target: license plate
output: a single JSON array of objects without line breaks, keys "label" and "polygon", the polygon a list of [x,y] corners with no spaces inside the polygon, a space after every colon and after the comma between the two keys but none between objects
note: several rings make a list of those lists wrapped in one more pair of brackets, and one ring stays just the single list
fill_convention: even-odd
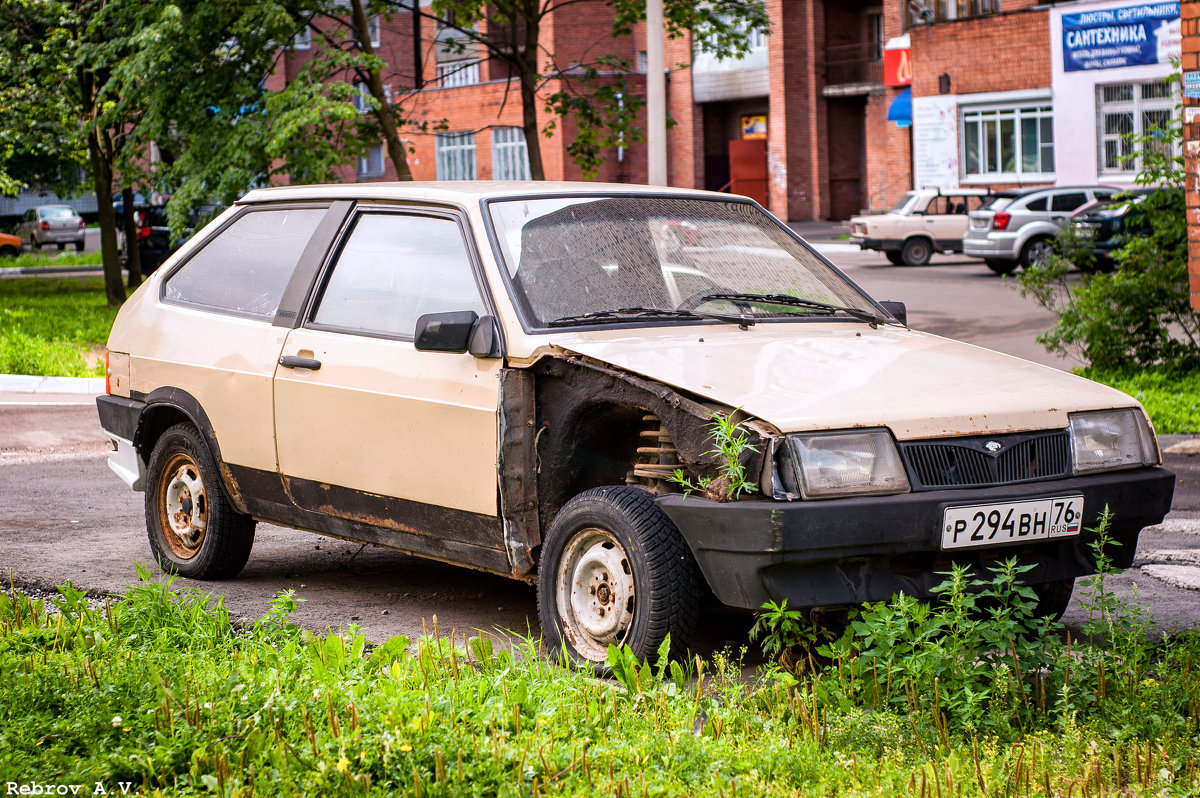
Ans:
[{"label": "license plate", "polygon": [[942,531],[942,549],[990,546],[1076,536],[1080,535],[1083,509],[1083,496],[1074,496],[1003,503],[947,508],[944,512]]}]

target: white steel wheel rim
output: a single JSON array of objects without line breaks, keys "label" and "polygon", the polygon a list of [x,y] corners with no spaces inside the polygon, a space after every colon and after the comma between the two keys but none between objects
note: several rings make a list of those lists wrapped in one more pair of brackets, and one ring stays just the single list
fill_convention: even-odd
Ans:
[{"label": "white steel wheel rim", "polygon": [[208,503],[204,484],[197,464],[186,455],[178,454],[170,460],[165,469],[160,505],[160,515],[166,542],[174,555],[182,559],[188,559],[195,555],[199,548],[207,528]]},{"label": "white steel wheel rim", "polygon": [[564,636],[573,649],[589,661],[602,662],[606,659],[609,645],[621,645],[626,639],[633,619],[635,604],[635,583],[628,554],[612,533],[598,528],[587,528],[576,533],[566,545],[555,580],[556,605]]}]

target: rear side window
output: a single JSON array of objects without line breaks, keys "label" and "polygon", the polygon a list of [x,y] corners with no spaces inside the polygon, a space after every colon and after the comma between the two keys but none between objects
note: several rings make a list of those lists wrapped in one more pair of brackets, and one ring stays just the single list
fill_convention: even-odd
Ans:
[{"label": "rear side window", "polygon": [[1078,208],[1088,201],[1087,195],[1081,192],[1055,194],[1052,200],[1051,210],[1058,212],[1071,212]]},{"label": "rear side window", "polygon": [[1030,201],[1026,205],[1026,209],[1032,211],[1047,211],[1047,197],[1040,197],[1040,198]]},{"label": "rear side window", "polygon": [[167,279],[162,297],[166,300],[271,321],[294,269],[316,226],[326,212],[324,208],[254,210],[241,216],[206,244]]},{"label": "rear side window", "polygon": [[486,312],[459,224],[450,218],[396,214],[370,213],[360,216],[338,258],[322,294],[312,322],[317,326],[411,340],[419,316],[430,313],[473,310],[482,317]]}]

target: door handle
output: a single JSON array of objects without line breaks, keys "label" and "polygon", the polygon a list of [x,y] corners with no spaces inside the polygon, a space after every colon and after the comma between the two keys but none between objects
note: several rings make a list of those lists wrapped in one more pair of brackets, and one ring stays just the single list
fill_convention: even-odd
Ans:
[{"label": "door handle", "polygon": [[320,369],[322,364],[319,360],[294,356],[283,356],[279,358],[279,365],[289,368],[303,368],[315,371]]}]

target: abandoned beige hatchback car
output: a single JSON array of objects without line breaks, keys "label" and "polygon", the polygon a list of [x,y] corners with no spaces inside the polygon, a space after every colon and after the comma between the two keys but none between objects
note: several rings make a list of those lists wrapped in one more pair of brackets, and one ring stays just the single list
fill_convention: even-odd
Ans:
[{"label": "abandoned beige hatchback car", "polygon": [[[1164,518],[1173,488],[1145,413],[1133,398],[1082,378],[907,328],[902,304],[875,302],[782,224],[747,199],[706,192],[595,184],[476,183],[295,186],[253,191],[188,242],[122,308],[108,343],[108,394],[98,400],[101,423],[114,444],[109,466],[135,490],[144,490],[149,541],[162,568],[193,578],[232,578],[246,563],[259,519],[537,582],[539,616],[547,647],[582,664],[601,664],[613,643],[647,657],[670,633],[674,650],[684,650],[708,589],[727,605],[754,610],[769,598],[813,608],[929,593],[952,562],[982,569],[1007,556],[1033,566],[1026,575],[1050,615],[1063,612],[1075,577],[1094,570],[1087,527],[1109,506],[1120,560],[1130,561],[1140,529]],[[737,424],[745,444],[732,466],[714,441],[714,418]]]}]

